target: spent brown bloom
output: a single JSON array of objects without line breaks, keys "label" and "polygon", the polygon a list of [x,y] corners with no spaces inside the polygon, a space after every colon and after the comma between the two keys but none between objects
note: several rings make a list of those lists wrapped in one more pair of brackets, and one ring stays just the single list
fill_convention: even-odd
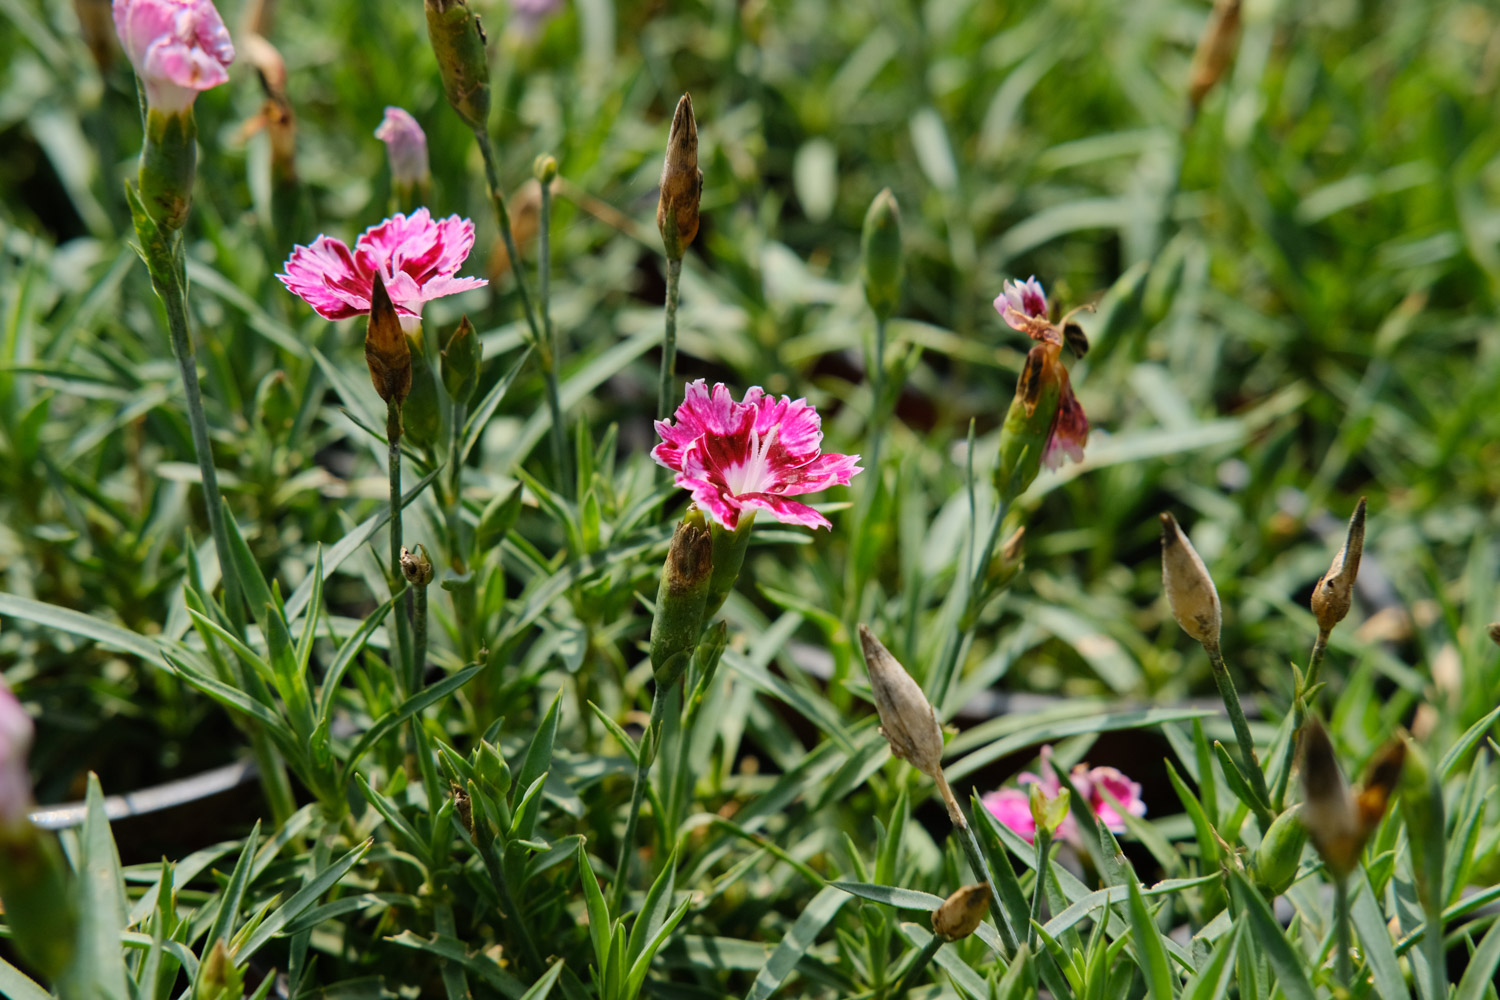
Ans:
[{"label": "spent brown bloom", "polygon": [[1328,632],[1344,619],[1350,608],[1364,543],[1366,520],[1366,500],[1361,497],[1350,519],[1346,541],[1334,559],[1328,571],[1319,581],[1312,594],[1311,607],[1322,631]]},{"label": "spent brown bloom", "polygon": [[934,932],[940,937],[951,942],[967,937],[976,931],[988,911],[990,896],[990,887],[987,881],[963,886],[954,892],[936,909],[931,912],[931,922]]},{"label": "spent brown bloom", "polygon": [[1171,513],[1162,513],[1160,517],[1162,526],[1163,583],[1174,618],[1186,633],[1206,647],[1218,648],[1222,617],[1220,604],[1215,585],[1204,564]]},{"label": "spent brown bloom", "polygon": [[680,259],[697,234],[699,226],[699,210],[704,176],[698,165],[698,135],[690,94],[685,93],[677,105],[669,135],[661,179],[657,221],[667,255],[671,259]]}]

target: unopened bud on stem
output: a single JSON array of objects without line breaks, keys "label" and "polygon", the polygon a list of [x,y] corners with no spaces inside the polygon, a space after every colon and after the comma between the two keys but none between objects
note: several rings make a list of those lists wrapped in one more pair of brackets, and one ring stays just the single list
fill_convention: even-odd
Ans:
[{"label": "unopened bud on stem", "polygon": [[377,271],[372,284],[371,303],[365,346],[365,356],[373,385],[383,401],[400,406],[410,391],[412,378],[411,352],[397,312],[386,289],[381,276]]},{"label": "unopened bud on stem", "polygon": [[1350,520],[1346,542],[1334,559],[1328,571],[1320,580],[1314,589],[1310,607],[1317,618],[1321,631],[1330,631],[1346,617],[1351,605],[1354,585],[1357,577],[1364,542],[1366,518],[1366,503],[1363,496],[1359,501]]},{"label": "unopened bud on stem", "polygon": [[689,664],[699,640],[713,566],[713,545],[704,513],[694,504],[676,527],[662,573],[650,638],[650,658],[657,685],[664,691],[676,683]]},{"label": "unopened bud on stem", "polygon": [[980,882],[962,887],[950,895],[941,906],[931,912],[931,921],[934,932],[940,937],[951,942],[967,937],[976,931],[987,913],[990,897],[990,885],[986,882]]},{"label": "unopened bud on stem", "polygon": [[703,177],[698,165],[698,136],[690,95],[685,93],[677,105],[669,135],[661,179],[657,221],[668,259],[680,259],[697,234]]},{"label": "unopened bud on stem", "polygon": [[940,780],[943,734],[934,710],[924,693],[903,667],[866,626],[860,624],[859,635],[880,720],[880,732],[890,745],[895,756],[906,761],[935,780]]},{"label": "unopened bud on stem", "polygon": [[450,104],[468,126],[477,131],[486,129],[490,105],[490,83],[485,49],[486,37],[479,20],[464,0],[424,0],[429,38],[438,63],[445,93]]},{"label": "unopened bud on stem", "polygon": [[871,203],[864,220],[861,243],[862,275],[866,300],[879,319],[889,319],[899,302],[903,261],[899,206],[890,189],[886,188],[879,193]]},{"label": "unopened bud on stem", "polygon": [[1174,618],[1186,633],[1206,647],[1218,649],[1221,624],[1221,608],[1215,585],[1204,564],[1172,515],[1163,512],[1160,516],[1162,527],[1163,583]]}]

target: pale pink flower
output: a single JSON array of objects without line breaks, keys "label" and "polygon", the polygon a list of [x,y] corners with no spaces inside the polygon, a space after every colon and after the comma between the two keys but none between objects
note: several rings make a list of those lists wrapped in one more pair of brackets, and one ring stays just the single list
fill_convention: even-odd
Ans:
[{"label": "pale pink flower", "polygon": [[326,319],[339,320],[369,313],[373,277],[378,270],[405,329],[415,329],[425,302],[487,285],[485,279],[455,276],[474,244],[474,223],[455,215],[435,221],[424,206],[409,216],[399,213],[360,234],[352,251],[343,241],[322,234],[309,246],[296,246],[278,279]]},{"label": "pale pink flower", "polygon": [[[1113,767],[1090,767],[1079,763],[1071,771],[1069,777],[1075,791],[1101,824],[1116,834],[1127,832],[1125,821],[1103,795],[1106,788],[1132,816],[1145,816],[1146,806],[1140,796],[1141,786]],[[996,818],[1031,843],[1035,834],[1035,824],[1030,812],[1028,792],[1015,789],[1001,789],[982,796],[982,802]],[[1052,764],[1052,746],[1046,745],[1041,748],[1041,774],[1022,772],[1016,781],[1022,786],[1036,783],[1050,799],[1062,791],[1062,784]],[[1082,842],[1071,810],[1058,829],[1058,837],[1076,844]]]},{"label": "pale pink flower", "polygon": [[767,396],[760,387],[751,387],[739,403],[733,400],[727,387],[719,382],[711,391],[701,379],[687,385],[685,402],[676,410],[675,421],[656,421],[656,428],[663,441],[651,453],[658,464],[675,472],[674,484],[691,491],[694,500],[722,527],[736,529],[742,511],[766,510],[781,523],[830,528],[830,522],[810,506],[786,498],[820,491],[836,485],[847,485],[860,468],[858,455],[821,454],[821,417],[806,400]]},{"label": "pale pink flower", "polygon": [[113,0],[112,9],[116,30],[123,47],[145,89],[148,107],[168,113],[183,112],[191,106],[198,93],[228,81],[227,67],[236,57],[232,41],[212,0]]},{"label": "pale pink flower", "polygon": [[565,0],[512,0],[512,12],[515,17],[515,27],[522,38],[531,39],[538,33],[545,22],[560,13],[565,5]]},{"label": "pale pink flower", "polygon": [[0,681],[0,827],[11,825],[25,818],[31,804],[31,787],[27,764],[27,755],[33,736],[33,723],[5,684]]},{"label": "pale pink flower", "polygon": [[400,107],[386,106],[384,119],[374,132],[374,136],[386,143],[393,185],[399,186],[415,186],[428,184],[430,173],[427,143],[424,131],[413,116]]},{"label": "pale pink flower", "polygon": [[1029,332],[1031,326],[1026,320],[1039,318],[1045,320],[1048,316],[1048,304],[1042,285],[1032,275],[1024,282],[1008,280],[1003,284],[1002,294],[994,300],[994,306],[1008,325],[1021,332]]}]

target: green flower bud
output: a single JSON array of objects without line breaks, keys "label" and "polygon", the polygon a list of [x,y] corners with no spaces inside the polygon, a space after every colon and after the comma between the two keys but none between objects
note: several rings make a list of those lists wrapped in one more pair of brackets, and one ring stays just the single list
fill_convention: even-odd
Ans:
[{"label": "green flower bud", "polygon": [[548,186],[558,174],[558,162],[552,154],[541,154],[536,157],[533,166],[533,175],[540,184]]},{"label": "green flower bud", "polygon": [[480,789],[497,801],[503,800],[508,793],[511,782],[511,771],[506,761],[495,746],[486,741],[481,741],[475,768],[481,782]]},{"label": "green flower bud", "polygon": [[705,626],[722,607],[735,585],[743,565],[754,521],[754,511],[742,511],[736,529],[727,529],[715,522],[710,522],[713,550],[713,570],[703,617],[703,622]]},{"label": "green flower bud", "polygon": [[139,163],[138,181],[143,201],[152,219],[168,230],[179,230],[184,226],[190,210],[196,163],[196,124],[191,108],[178,112],[171,112],[148,108],[144,141]]},{"label": "green flower bud", "polygon": [[37,829],[24,815],[18,820],[0,820],[0,903],[16,949],[27,962],[47,979],[56,979],[64,973],[73,955],[76,923],[66,866],[53,836]]},{"label": "green flower bud", "polygon": [[522,486],[518,482],[508,495],[495,497],[486,507],[480,517],[476,538],[477,553],[484,553],[498,545],[515,524],[522,506]]},{"label": "green flower bud", "polygon": [[479,19],[463,0],[424,0],[429,38],[438,63],[445,93],[450,104],[467,125],[476,130],[486,130],[490,105],[490,83],[485,45],[487,40]]},{"label": "green flower bud", "polygon": [[1288,889],[1296,875],[1307,838],[1307,830],[1301,819],[1299,806],[1292,806],[1277,816],[1263,837],[1254,857],[1254,874],[1259,885],[1273,895],[1279,895]]},{"label": "green flower bud", "polygon": [[402,406],[403,426],[411,441],[420,446],[431,446],[440,436],[442,421],[437,378],[417,337],[407,337],[412,367],[411,388]]},{"label": "green flower bud", "polygon": [[193,1000],[244,1000],[243,972],[237,967],[223,939],[219,939],[200,965],[193,989]]},{"label": "green flower bud", "polygon": [[888,319],[895,310],[900,298],[903,260],[899,205],[887,187],[877,195],[870,205],[864,220],[861,242],[862,275],[866,300],[879,319]]},{"label": "green flower bud", "polygon": [[1031,783],[1029,794],[1029,806],[1032,817],[1038,831],[1044,831],[1050,836],[1054,836],[1068,814],[1070,807],[1070,792],[1064,788],[1049,796],[1039,783]]},{"label": "green flower bud", "polygon": [[468,317],[464,316],[449,338],[441,354],[441,369],[443,383],[454,403],[467,404],[477,389],[481,358],[481,346]]},{"label": "green flower bud", "polygon": [[662,690],[669,689],[681,676],[689,664],[702,632],[702,623],[713,570],[713,544],[703,512],[693,505],[675,530],[661,577],[650,637],[650,657],[656,681]]},{"label": "green flower bud", "polygon": [[1062,382],[1056,373],[1062,370],[1057,345],[1039,342],[1027,355],[1017,386],[1016,392],[1001,429],[998,459],[995,472],[995,488],[1007,504],[1026,490],[1038,474],[1052,427],[1061,402]]}]

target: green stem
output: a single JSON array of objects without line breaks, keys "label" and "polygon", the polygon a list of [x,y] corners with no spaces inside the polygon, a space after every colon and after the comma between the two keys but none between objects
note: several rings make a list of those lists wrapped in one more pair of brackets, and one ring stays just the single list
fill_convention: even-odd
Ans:
[{"label": "green stem", "polygon": [[509,215],[499,180],[493,147],[488,132],[481,128],[473,131],[483,158],[486,179],[501,236],[506,248],[526,319],[534,342],[541,341],[541,329],[538,322],[513,234]]},{"label": "green stem", "polygon": [[[389,499],[390,507],[389,530],[390,563],[387,576],[393,593],[402,586],[404,579],[400,557],[403,541],[403,516],[401,482],[401,462],[400,443],[402,431],[400,404],[393,400],[388,402],[387,422]],[[395,660],[392,664],[395,677],[408,682],[412,671],[412,642],[411,629],[415,611],[413,590],[408,587],[405,599],[405,614],[393,614],[396,637]],[[408,688],[407,694],[414,693],[414,689]]]},{"label": "green stem", "polygon": [[658,418],[665,420],[674,412],[676,396],[676,347],[677,315],[680,293],[680,278],[682,267],[682,258],[667,259],[666,292],[664,315],[664,332],[659,383]]},{"label": "green stem", "polygon": [[1345,878],[1335,878],[1335,968],[1338,983],[1347,991],[1350,987],[1352,980],[1350,911],[1347,885]]},{"label": "green stem", "polygon": [[477,809],[474,814],[475,828],[473,836],[482,861],[500,898],[504,916],[521,943],[524,956],[538,976],[545,971],[546,966],[531,935],[530,928],[517,904],[509,886],[503,867],[495,853],[486,821],[482,820]]},{"label": "green stem", "polygon": [[[413,694],[422,689],[427,656],[428,610],[427,585],[419,583],[409,588],[408,595],[413,597],[414,601],[412,670],[409,676],[408,689]],[[415,725],[420,717],[414,717],[412,721]]]},{"label": "green stem", "polygon": [[[463,966],[453,960],[440,960],[440,971],[447,997],[451,1000],[456,1000],[470,996],[469,988]],[[437,934],[446,938],[457,938],[456,927],[451,904],[447,902],[441,902],[434,906],[434,929]]]},{"label": "green stem", "polygon": [[620,848],[611,895],[612,900],[611,911],[617,914],[621,912],[627,887],[630,862],[634,853],[634,843],[639,814],[649,777],[649,771],[655,757],[665,714],[666,694],[658,687],[653,694],[650,720],[641,740],[627,821]]},{"label": "green stem", "polygon": [[550,278],[551,262],[550,243],[551,199],[550,182],[541,185],[538,276],[539,288],[539,301],[545,350],[541,352],[550,418],[550,437],[554,463],[560,483],[566,491],[570,478],[569,460],[558,376],[560,364],[561,346],[550,315]]},{"label": "green stem", "polygon": [[1308,671],[1304,676],[1301,689],[1295,693],[1293,708],[1293,725],[1290,739],[1292,743],[1283,759],[1271,789],[1273,811],[1279,814],[1284,809],[1286,792],[1290,784],[1290,775],[1295,757],[1296,741],[1303,725],[1308,707],[1308,694],[1316,683],[1316,678],[1327,649],[1329,630],[1320,629],[1309,657]]},{"label": "green stem", "polygon": [[1036,877],[1031,904],[1030,920],[1025,941],[1028,947],[1034,949],[1036,945],[1036,927],[1041,921],[1042,906],[1049,863],[1050,834],[1046,830],[1038,828],[1035,835],[1035,842],[1037,858]]},{"label": "green stem", "polygon": [[932,676],[930,699],[941,713],[961,653],[976,628],[979,607],[986,596],[983,591],[990,561],[996,548],[1009,506],[1004,498],[1000,498],[978,560],[972,558],[973,550],[972,543],[969,550],[971,558],[962,577],[963,589],[954,593],[953,598],[961,603],[961,612],[953,629],[948,634]]},{"label": "green stem", "polygon": [[226,610],[237,633],[244,634],[245,610],[238,579],[231,559],[228,538],[221,510],[221,497],[196,366],[195,353],[188,328],[185,262],[181,231],[170,237],[171,257],[169,268],[172,278],[169,288],[156,285],[156,291],[165,308],[174,356],[178,363],[184,386],[189,422],[204,493],[204,504],[218,559],[224,586]]},{"label": "green stem", "polygon": [[1310,654],[1308,670],[1304,682],[1304,691],[1309,691],[1316,685],[1318,674],[1326,652],[1330,631],[1321,628]]},{"label": "green stem", "polygon": [[892,1000],[901,1000],[925,970],[937,953],[947,941],[935,933],[928,942],[917,954],[911,965],[894,988],[890,996]]},{"label": "green stem", "polygon": [[[235,632],[243,636],[245,627],[245,609],[238,578],[231,560],[227,532],[223,519],[222,502],[197,372],[194,349],[188,329],[185,263],[181,232],[170,237],[170,260],[148,267],[154,278],[159,274],[171,276],[169,283],[152,283],[164,306],[173,350],[183,381],[190,427],[204,492],[205,506],[223,581],[226,611]],[[270,740],[258,725],[249,729],[252,754],[256,763],[263,792],[278,824],[286,821],[296,810],[295,799],[284,764]]]},{"label": "green stem", "polygon": [[939,770],[935,776],[938,783],[940,793],[947,807],[950,820],[959,834],[960,842],[972,871],[989,885],[991,900],[991,919],[996,925],[1005,948],[1007,960],[1016,954],[1018,941],[1009,923],[1004,906],[997,887],[997,882],[983,853],[976,834],[952,792],[944,774]]},{"label": "green stem", "polygon": [[867,369],[870,373],[872,397],[870,421],[868,467],[874,475],[873,485],[868,488],[872,502],[879,485],[879,468],[886,418],[883,403],[884,394],[885,356],[887,337],[887,320],[877,315],[875,326],[875,339],[873,356],[867,362]]},{"label": "green stem", "polygon": [[1224,661],[1217,643],[1205,643],[1204,647],[1210,658],[1214,678],[1231,721],[1240,751],[1241,765],[1251,783],[1252,790],[1267,808],[1272,801],[1243,709],[1227,666]]}]

